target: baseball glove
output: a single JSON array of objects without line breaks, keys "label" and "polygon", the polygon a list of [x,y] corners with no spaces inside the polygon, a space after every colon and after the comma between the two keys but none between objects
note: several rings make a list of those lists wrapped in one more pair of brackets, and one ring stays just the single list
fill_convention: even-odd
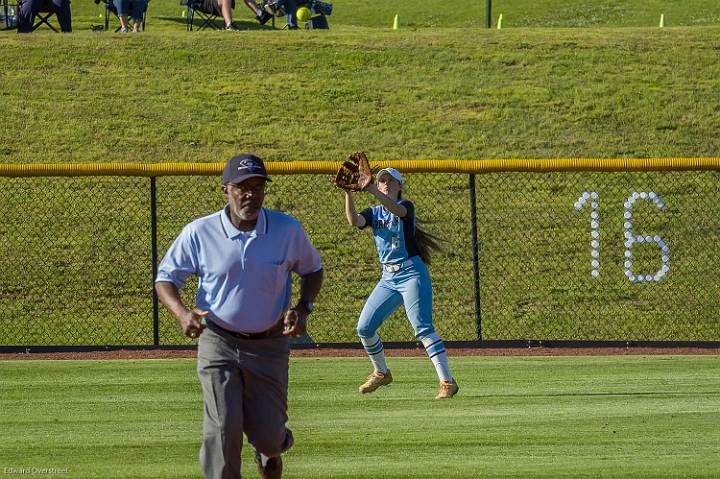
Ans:
[{"label": "baseball glove", "polygon": [[362,191],[372,183],[373,179],[368,160],[364,152],[359,151],[350,155],[346,161],[345,160],[333,179],[332,184],[336,187],[350,191]]}]

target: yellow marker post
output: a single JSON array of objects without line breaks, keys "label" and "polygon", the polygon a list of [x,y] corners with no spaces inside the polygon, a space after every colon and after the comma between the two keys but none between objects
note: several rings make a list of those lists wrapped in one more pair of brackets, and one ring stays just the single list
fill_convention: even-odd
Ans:
[{"label": "yellow marker post", "polygon": [[660,18],[659,27],[662,28],[665,26],[664,15],[665,14],[661,14]]},{"label": "yellow marker post", "polygon": [[393,27],[394,30],[397,30],[398,28],[398,14],[396,14],[394,18]]},{"label": "yellow marker post", "polygon": [[502,29],[503,14],[500,14],[498,20],[497,25],[497,29]]}]

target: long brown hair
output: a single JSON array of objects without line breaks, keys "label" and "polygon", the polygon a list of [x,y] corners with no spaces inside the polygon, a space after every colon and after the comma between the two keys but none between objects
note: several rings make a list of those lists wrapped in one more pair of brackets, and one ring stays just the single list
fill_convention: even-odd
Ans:
[{"label": "long brown hair", "polygon": [[[418,219],[417,215],[415,215],[415,226],[414,237],[418,247],[418,253],[423,262],[427,265],[431,264],[432,251],[439,251],[442,249],[440,245],[442,239],[430,233],[419,226],[419,223],[427,223]],[[398,199],[402,199],[402,190],[398,194]]]},{"label": "long brown hair", "polygon": [[424,263],[427,265],[431,265],[431,251],[441,251],[440,243],[441,238],[429,233],[417,225],[418,221],[416,216],[415,234],[415,238],[418,248],[419,255]]}]

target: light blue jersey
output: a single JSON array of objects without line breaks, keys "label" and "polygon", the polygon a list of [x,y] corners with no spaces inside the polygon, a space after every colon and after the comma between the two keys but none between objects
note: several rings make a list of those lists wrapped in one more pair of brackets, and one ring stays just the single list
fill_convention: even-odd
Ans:
[{"label": "light blue jersey", "polygon": [[365,218],[365,227],[372,225],[375,244],[381,264],[399,264],[410,258],[419,254],[417,243],[415,239],[415,212],[413,203],[408,200],[398,200],[398,203],[406,208],[407,214],[402,218],[392,213],[380,205],[368,208],[359,213]]}]

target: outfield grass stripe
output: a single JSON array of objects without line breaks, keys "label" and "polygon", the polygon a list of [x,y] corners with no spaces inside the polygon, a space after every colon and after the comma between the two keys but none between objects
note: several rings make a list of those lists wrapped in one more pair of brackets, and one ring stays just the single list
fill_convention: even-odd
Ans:
[{"label": "outfield grass stripe", "polygon": [[[371,367],[366,358],[295,358],[291,359],[290,422],[298,443],[286,457],[287,476],[297,478],[482,478],[711,478],[720,475],[720,457],[716,454],[720,436],[716,419],[720,404],[720,356],[613,357],[453,357],[449,360],[462,389],[452,401],[433,401],[438,381],[428,358],[388,358],[396,382],[369,395],[359,395],[356,389]],[[0,361],[0,430],[0,466],[68,467],[68,477],[187,478],[198,476],[197,455],[201,435],[202,401],[193,359],[154,361]],[[250,450],[245,447],[243,471],[249,478],[255,475]]]}]

